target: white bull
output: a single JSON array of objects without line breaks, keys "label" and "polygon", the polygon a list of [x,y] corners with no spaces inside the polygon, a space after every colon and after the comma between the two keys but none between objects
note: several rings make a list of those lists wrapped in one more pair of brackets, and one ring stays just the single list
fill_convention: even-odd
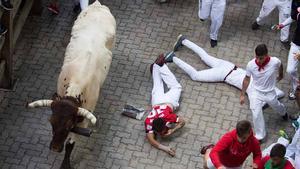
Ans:
[{"label": "white bull", "polygon": [[[108,73],[112,58],[112,50],[115,40],[116,22],[108,7],[105,6],[96,1],[80,13],[72,29],[70,41],[66,49],[64,61],[57,83],[57,92],[58,96],[51,100],[38,100],[27,105],[30,107],[38,107],[42,106],[51,107],[53,113],[52,114],[50,120],[53,130],[53,137],[50,146],[51,150],[60,152],[62,151],[65,140],[69,137],[66,147],[65,157],[61,168],[70,168],[69,158],[76,139],[74,133],[69,133],[71,129],[77,126],[85,128],[88,126],[88,119],[95,125],[96,119],[92,113],[95,109],[101,87]],[[77,116],[81,116],[85,117],[83,121]]]}]

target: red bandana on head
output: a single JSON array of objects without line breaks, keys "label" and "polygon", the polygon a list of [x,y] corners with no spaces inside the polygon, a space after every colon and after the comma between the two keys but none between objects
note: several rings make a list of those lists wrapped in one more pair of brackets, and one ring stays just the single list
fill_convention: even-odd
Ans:
[{"label": "red bandana on head", "polygon": [[264,67],[268,64],[270,60],[270,56],[267,56],[265,60],[261,65],[257,59],[255,59],[256,66],[257,64],[258,68],[259,66],[258,71],[262,71],[260,70],[264,69]]}]

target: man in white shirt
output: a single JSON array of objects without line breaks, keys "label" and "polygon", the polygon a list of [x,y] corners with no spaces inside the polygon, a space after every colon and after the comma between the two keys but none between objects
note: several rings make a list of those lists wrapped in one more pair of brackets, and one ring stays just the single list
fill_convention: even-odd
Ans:
[{"label": "man in white shirt", "polygon": [[212,47],[218,46],[217,45],[217,39],[218,33],[223,21],[225,9],[226,7],[226,0],[199,0],[199,8],[198,15],[201,21],[207,20],[210,15],[211,19],[210,36],[211,42],[210,40],[211,46]]},{"label": "man in white shirt", "polygon": [[[278,8],[279,12],[279,23],[283,22],[284,21],[290,17],[291,10],[291,6],[292,0],[264,0],[263,4],[258,17],[257,17],[255,22],[252,25],[252,29],[255,30],[259,29],[259,26],[262,25],[262,21],[276,8]],[[289,47],[289,40],[288,42],[289,34],[289,25],[288,25],[281,29],[281,31],[280,40],[284,46],[284,47],[288,49]]]},{"label": "man in white shirt", "polygon": [[255,51],[256,57],[249,62],[248,62],[246,70],[246,75],[243,81],[243,85],[240,98],[240,103],[244,105],[245,98],[245,94],[250,82],[250,78],[252,77],[252,85],[254,89],[253,94],[249,95],[249,100],[251,100],[250,105],[250,109],[252,110],[253,118],[254,130],[256,134],[256,138],[259,140],[263,140],[266,135],[265,124],[263,115],[262,110],[263,104],[266,103],[274,110],[280,114],[284,120],[288,120],[288,115],[286,109],[284,105],[278,101],[278,98],[275,91],[275,87],[276,81],[280,81],[283,77],[283,67],[280,60],[275,57],[270,57],[268,54],[268,50],[265,44],[261,44],[256,47]]},{"label": "man in white shirt", "polygon": [[[175,56],[175,53],[170,53],[167,55],[165,57],[166,62],[173,62],[180,68],[190,76],[192,80],[196,81],[205,82],[224,82],[236,87],[242,90],[242,85],[246,72],[244,69],[237,67],[234,63],[224,60],[216,58],[210,55],[204,51],[204,49],[198,46],[192,42],[182,35],[179,35],[172,51],[177,52],[181,46],[185,46],[195,52],[204,63],[210,67],[209,69],[201,70],[199,71],[179,58]],[[252,84],[252,80],[251,79],[249,86],[246,91],[249,96],[255,95],[255,90]],[[275,86],[276,97],[281,99],[284,95],[284,92],[279,89]],[[255,101],[254,97],[249,97],[250,104]],[[261,139],[265,136],[256,135],[256,137]],[[256,109],[251,109],[252,112]],[[265,101],[263,104],[265,105]]]}]

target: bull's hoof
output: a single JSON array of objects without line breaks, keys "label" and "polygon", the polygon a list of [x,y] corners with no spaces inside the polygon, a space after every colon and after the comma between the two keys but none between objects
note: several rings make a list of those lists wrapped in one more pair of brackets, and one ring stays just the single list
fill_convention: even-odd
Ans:
[{"label": "bull's hoof", "polygon": [[63,161],[62,165],[61,165],[60,169],[73,169],[73,167],[71,167],[70,162]]}]

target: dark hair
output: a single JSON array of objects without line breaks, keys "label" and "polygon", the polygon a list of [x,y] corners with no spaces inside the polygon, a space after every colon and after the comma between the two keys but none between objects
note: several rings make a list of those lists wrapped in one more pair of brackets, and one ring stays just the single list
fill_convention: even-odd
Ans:
[{"label": "dark hair", "polygon": [[266,45],[264,44],[260,44],[255,48],[255,52],[256,56],[260,57],[261,56],[267,55],[268,54],[268,50]]},{"label": "dark hair", "polygon": [[245,135],[246,134],[248,134],[251,130],[251,124],[250,122],[246,120],[241,120],[243,121],[239,121],[236,126],[237,135],[241,137]]},{"label": "dark hair", "polygon": [[280,144],[276,144],[276,146],[275,144],[271,150],[270,155],[271,159],[273,157],[277,157],[284,158],[286,151],[286,147],[284,145]]},{"label": "dark hair", "polygon": [[162,118],[157,118],[155,119],[154,119],[152,124],[153,128],[154,131],[159,133],[163,131],[164,128],[166,123],[164,119]]}]

